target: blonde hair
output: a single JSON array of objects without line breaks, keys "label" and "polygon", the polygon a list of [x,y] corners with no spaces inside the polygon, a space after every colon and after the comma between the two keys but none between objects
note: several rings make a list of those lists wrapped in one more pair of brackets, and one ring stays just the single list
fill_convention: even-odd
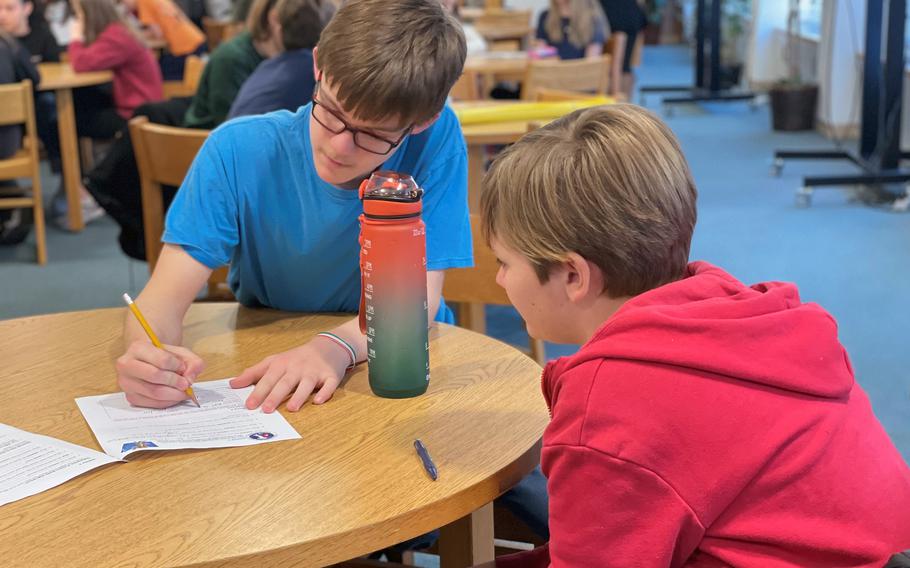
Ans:
[{"label": "blonde hair", "polygon": [[322,33],[318,46],[317,67],[330,81],[343,108],[361,120],[368,121],[398,116],[403,126],[426,122],[442,110],[451,87],[461,74],[466,54],[466,43],[460,23],[444,9],[439,0],[346,0]]},{"label": "blonde hair", "polygon": [[[593,40],[596,27],[598,23],[604,27],[605,36],[609,35],[609,28],[606,17],[600,4],[594,0],[569,0],[570,4],[569,28],[568,41],[578,48],[586,48]],[[560,13],[556,0],[550,0],[550,7],[544,25],[547,35],[554,44],[560,43],[564,40]]]},{"label": "blonde hair", "polygon": [[250,33],[252,40],[262,42],[271,39],[272,31],[270,24],[269,17],[270,12],[276,7],[278,0],[254,0],[249,10],[246,20],[245,27]]},{"label": "blonde hair", "polygon": [[542,283],[547,281],[551,269],[573,251],[597,265],[604,274],[607,293],[612,297],[633,296],[680,278],[685,269],[696,218],[696,189],[687,163],[673,133],[655,115],[636,105],[620,104],[579,110],[528,134],[501,154],[484,179],[481,200],[482,233],[488,242],[493,237],[529,259]]}]

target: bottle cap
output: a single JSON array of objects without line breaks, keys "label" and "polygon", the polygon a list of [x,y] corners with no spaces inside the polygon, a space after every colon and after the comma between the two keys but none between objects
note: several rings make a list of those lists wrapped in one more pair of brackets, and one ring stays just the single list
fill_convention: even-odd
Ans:
[{"label": "bottle cap", "polygon": [[373,173],[369,179],[362,182],[359,191],[361,200],[365,198],[411,201],[419,199],[423,192],[418,186],[416,182],[410,175],[391,171],[378,171]]}]

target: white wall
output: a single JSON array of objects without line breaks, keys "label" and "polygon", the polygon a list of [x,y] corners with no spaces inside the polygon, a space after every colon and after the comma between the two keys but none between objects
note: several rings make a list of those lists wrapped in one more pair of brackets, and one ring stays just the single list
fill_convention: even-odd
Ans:
[{"label": "white wall", "polygon": [[819,56],[818,74],[820,87],[818,111],[817,117],[821,122],[837,131],[848,130],[857,126],[859,121],[861,102],[862,68],[858,55],[864,51],[866,2],[862,0],[824,0],[822,8],[822,29]]},{"label": "white wall", "polygon": [[787,71],[783,50],[785,35],[778,32],[786,29],[787,21],[787,0],[753,0],[752,7],[752,33],[750,38],[747,59],[747,80],[754,85],[769,85],[786,77]]}]

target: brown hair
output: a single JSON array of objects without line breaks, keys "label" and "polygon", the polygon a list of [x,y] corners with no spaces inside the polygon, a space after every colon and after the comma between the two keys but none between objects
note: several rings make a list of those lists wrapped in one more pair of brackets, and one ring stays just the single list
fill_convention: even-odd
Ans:
[{"label": "brown hair", "polygon": [[81,12],[84,26],[83,32],[85,45],[91,45],[102,32],[112,24],[122,24],[144,46],[145,42],[132,26],[120,15],[113,0],[79,0],[77,4],[77,12]]},{"label": "brown hair", "polygon": [[311,49],[317,45],[322,30],[334,14],[336,7],[330,0],[280,0],[276,7],[278,19],[281,23],[282,41],[285,50],[293,50],[307,48]]},{"label": "brown hair", "polygon": [[250,8],[246,21],[246,27],[249,31],[253,41],[266,41],[270,39],[272,35],[272,30],[269,21],[269,14],[279,1],[277,0],[255,0]]},{"label": "brown hair", "polygon": [[439,0],[347,0],[323,31],[318,45],[317,66],[332,84],[338,101],[344,109],[364,121],[377,120],[397,115],[403,125],[426,123],[442,109],[452,86],[461,74],[466,54],[466,42],[459,22],[445,10]]},{"label": "brown hair", "polygon": [[579,110],[525,136],[501,154],[484,179],[481,200],[482,233],[489,243],[491,236],[527,257],[542,283],[547,281],[551,269],[572,251],[597,265],[604,274],[607,293],[612,297],[633,296],[680,278],[685,269],[696,218],[696,188],[677,140],[669,128],[650,112],[632,104],[619,104]]},{"label": "brown hair", "polygon": [[[599,24],[605,28],[605,36],[609,36],[609,27],[606,17],[600,4],[594,0],[569,0],[571,13],[569,20],[568,41],[578,48],[585,48],[593,41],[595,28]],[[554,44],[562,43],[563,39],[563,33],[560,13],[555,0],[550,0],[550,7],[544,25],[547,35]]]}]

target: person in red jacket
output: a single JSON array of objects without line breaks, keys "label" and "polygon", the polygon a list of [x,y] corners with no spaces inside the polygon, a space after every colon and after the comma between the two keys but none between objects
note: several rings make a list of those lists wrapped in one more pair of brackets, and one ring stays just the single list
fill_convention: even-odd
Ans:
[{"label": "person in red jacket", "polygon": [[665,124],[643,108],[622,104],[578,111],[527,135],[497,158],[485,180],[481,203],[482,231],[502,265],[497,276],[533,337],[563,343],[584,343],[577,354],[548,363],[541,384],[552,418],[543,436],[542,469],[548,480],[550,541],[546,547],[498,559],[495,566],[611,567],[645,566],[700,567],[882,567],[891,555],[910,546],[910,471],[875,416],[838,338],[836,320],[816,304],[802,302],[793,283],[771,282],[748,286],[708,262],[687,262],[696,216],[696,189],[678,142]]},{"label": "person in red jacket", "polygon": [[[68,49],[69,61],[76,72],[109,71],[113,72],[113,88],[106,86],[82,88],[73,91],[78,136],[105,140],[113,138],[123,129],[137,107],[148,102],[160,101],[163,97],[161,71],[151,52],[140,37],[119,14],[113,0],[82,0],[76,5],[76,18],[72,21]],[[104,212],[86,190],[82,188],[83,219],[87,223],[103,216]],[[50,210],[56,224],[67,229],[66,200],[61,190],[54,199]]]},{"label": "person in red jacket", "polygon": [[86,135],[97,134],[99,138],[112,137],[132,115],[135,108],[144,103],[163,99],[161,72],[151,52],[140,37],[121,17],[112,0],[81,0],[71,30],[71,40],[68,47],[69,59],[74,70],[78,72],[99,71],[105,70],[113,73],[113,105],[98,104],[97,100],[87,108],[76,107],[79,126],[85,126]]}]

